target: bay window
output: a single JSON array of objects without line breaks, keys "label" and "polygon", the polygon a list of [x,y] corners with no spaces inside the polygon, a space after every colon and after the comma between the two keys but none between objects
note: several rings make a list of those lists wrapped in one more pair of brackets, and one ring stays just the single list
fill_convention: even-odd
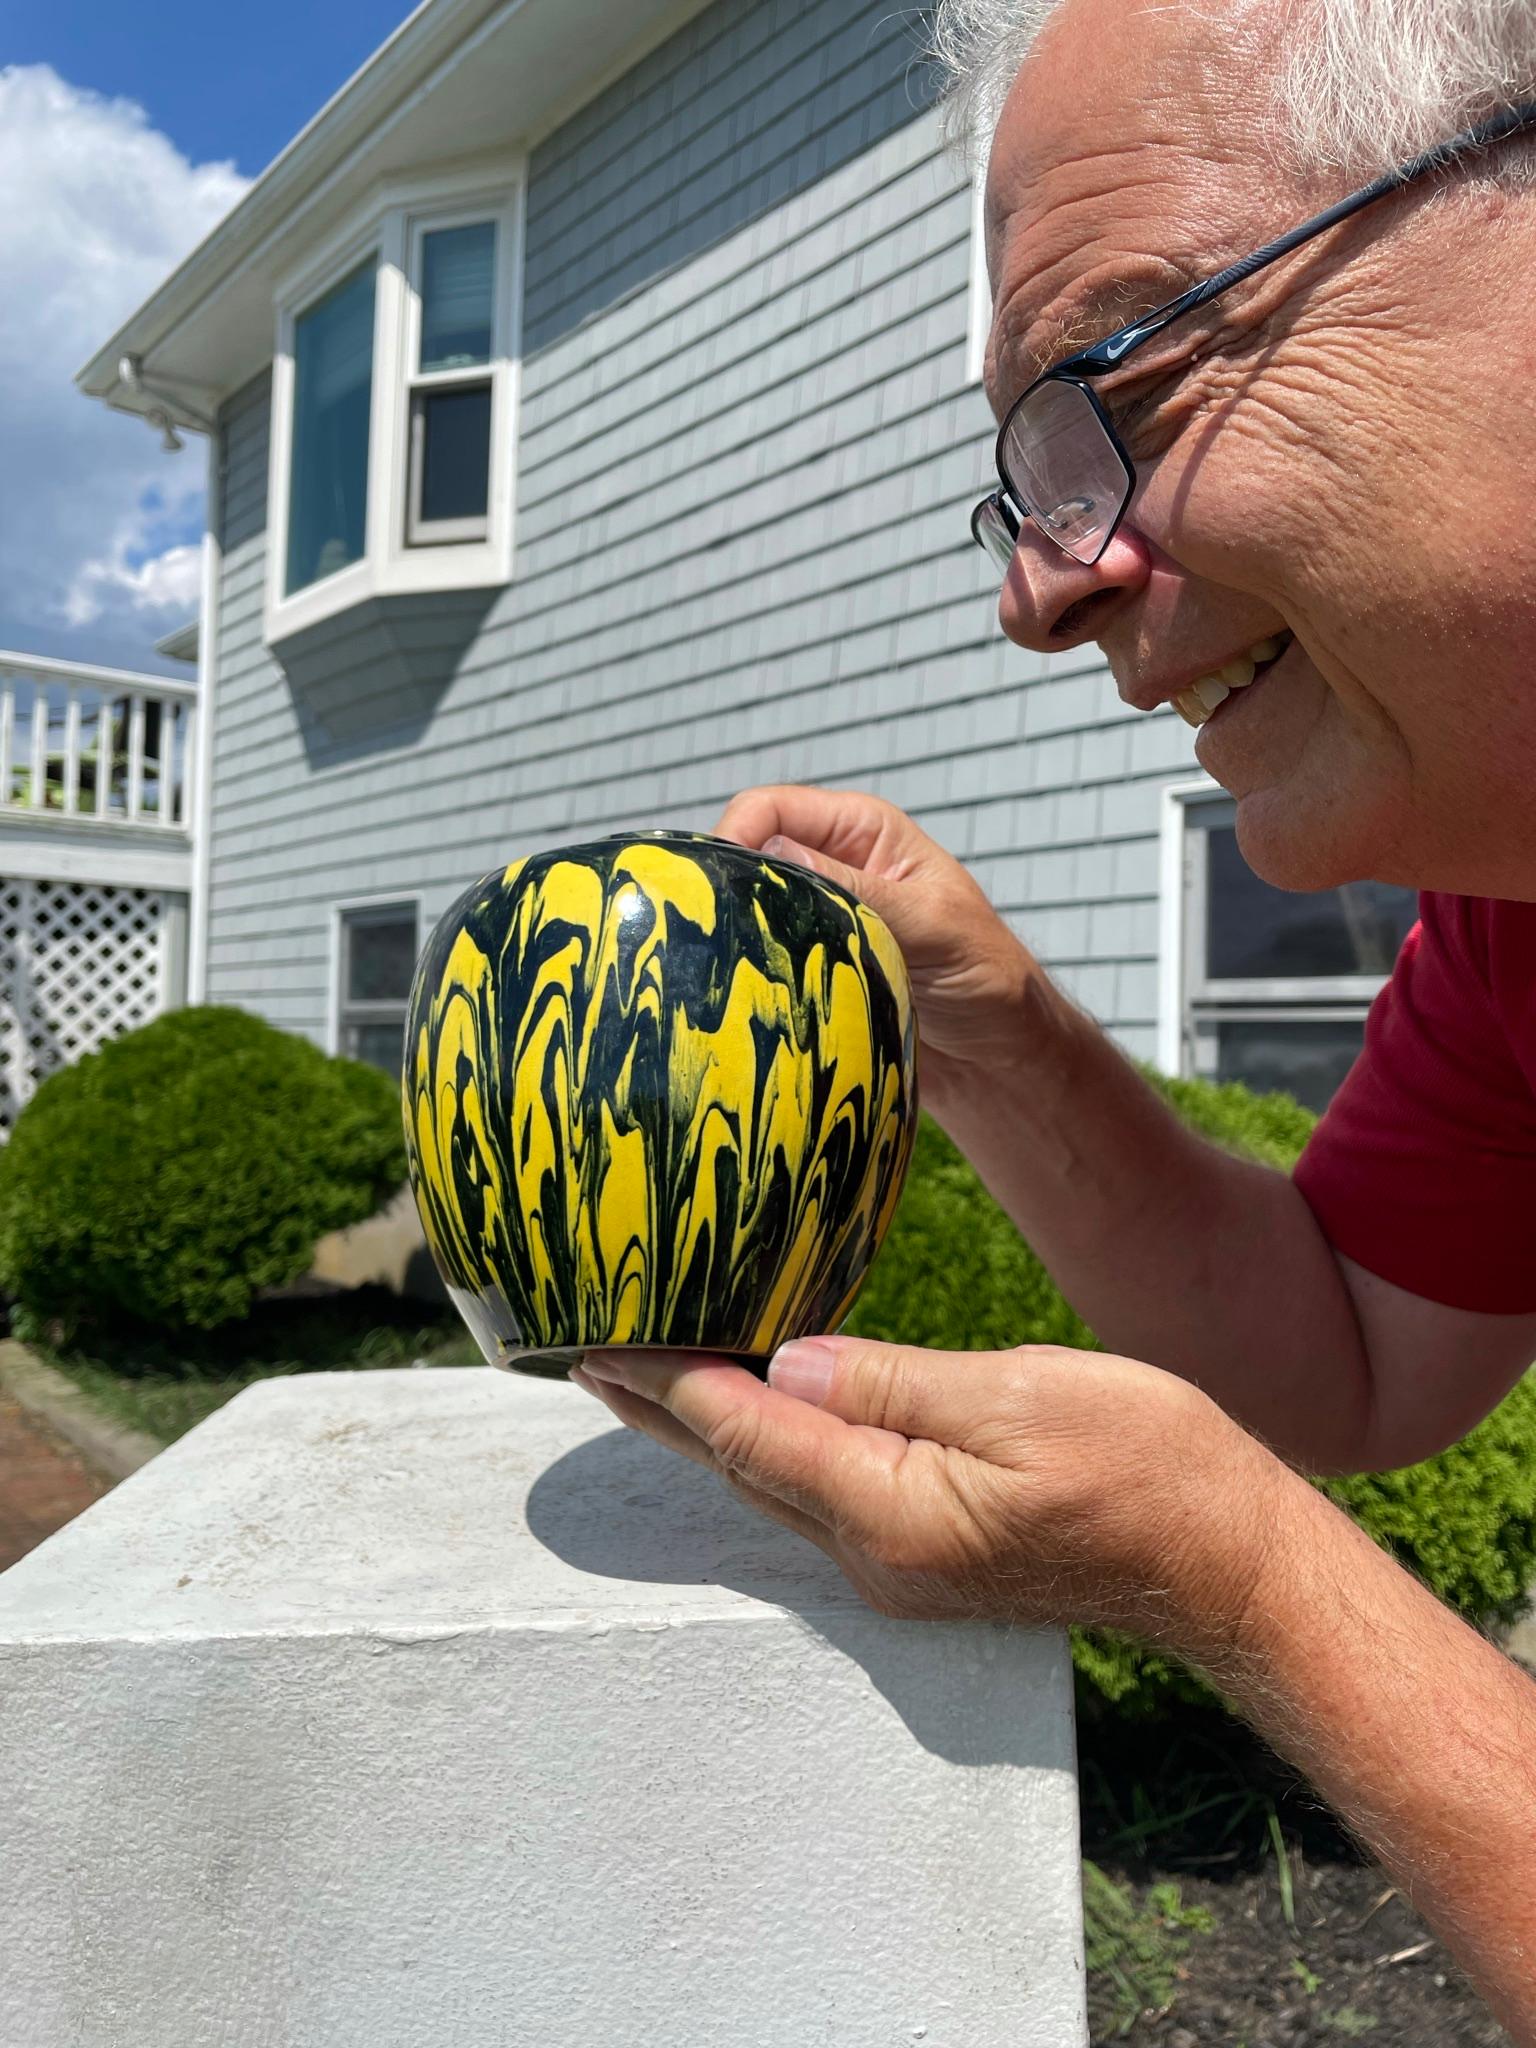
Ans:
[{"label": "bay window", "polygon": [[358,561],[364,553],[374,339],[375,265],[370,261],[330,290],[294,321],[291,479],[287,539],[286,590],[289,595]]},{"label": "bay window", "polygon": [[501,585],[511,578],[521,180],[497,190],[458,176],[384,194],[281,289],[273,384],[266,636],[273,643],[373,597]]}]

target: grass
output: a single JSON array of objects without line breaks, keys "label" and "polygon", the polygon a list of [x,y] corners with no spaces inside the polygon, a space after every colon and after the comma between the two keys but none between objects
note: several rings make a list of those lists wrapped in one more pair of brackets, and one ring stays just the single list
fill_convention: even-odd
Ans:
[{"label": "grass", "polygon": [[294,1373],[396,1367],[421,1361],[430,1366],[476,1365],[484,1361],[456,1315],[418,1303],[403,1303],[385,1290],[372,1288],[335,1296],[288,1296],[262,1301],[250,1317],[210,1333],[190,1332],[178,1340],[150,1334],[128,1337],[102,1333],[65,1347],[33,1346],[43,1360],[73,1382],[99,1411],[121,1424],[170,1443],[255,1380]]},{"label": "grass", "polygon": [[1215,1924],[1208,1910],[1183,1905],[1178,1884],[1167,1882],[1151,1885],[1140,1900],[1129,1883],[1115,1881],[1089,1859],[1082,1866],[1086,1961],[1094,2019],[1099,2033],[1125,2034],[1145,2015],[1163,2013],[1173,2005],[1181,1963],[1189,1951],[1191,1934],[1212,1932]]}]

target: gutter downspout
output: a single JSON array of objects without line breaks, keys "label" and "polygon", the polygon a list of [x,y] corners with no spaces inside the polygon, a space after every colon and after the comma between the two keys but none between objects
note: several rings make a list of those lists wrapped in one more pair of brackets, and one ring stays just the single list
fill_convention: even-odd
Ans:
[{"label": "gutter downspout", "polygon": [[207,1001],[210,915],[211,839],[213,804],[213,725],[218,646],[218,617],[222,576],[221,509],[223,469],[221,431],[215,422],[207,442],[205,531],[202,544],[197,675],[198,689],[192,816],[192,872],[189,925],[188,1003],[196,1005]]}]

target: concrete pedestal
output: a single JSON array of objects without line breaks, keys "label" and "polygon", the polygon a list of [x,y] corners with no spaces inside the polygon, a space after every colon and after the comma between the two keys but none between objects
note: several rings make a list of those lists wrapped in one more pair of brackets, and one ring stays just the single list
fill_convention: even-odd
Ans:
[{"label": "concrete pedestal", "polygon": [[577,1389],[474,1369],[312,1375],[253,1387],[0,1579],[0,2040],[9,2048],[747,2048],[1078,2048],[1085,2039],[1070,1671],[1065,1640],[1055,1632],[889,1622],[865,1608],[822,1554],[746,1510],[708,1474],[625,1432]]}]

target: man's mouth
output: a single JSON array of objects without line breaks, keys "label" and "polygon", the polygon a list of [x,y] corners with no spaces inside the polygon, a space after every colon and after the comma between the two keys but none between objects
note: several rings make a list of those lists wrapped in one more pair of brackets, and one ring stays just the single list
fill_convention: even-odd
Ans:
[{"label": "man's mouth", "polygon": [[1249,687],[1284,654],[1294,636],[1288,631],[1262,640],[1212,674],[1198,679],[1179,692],[1171,701],[1180,716],[1192,727],[1202,727],[1234,691]]}]

